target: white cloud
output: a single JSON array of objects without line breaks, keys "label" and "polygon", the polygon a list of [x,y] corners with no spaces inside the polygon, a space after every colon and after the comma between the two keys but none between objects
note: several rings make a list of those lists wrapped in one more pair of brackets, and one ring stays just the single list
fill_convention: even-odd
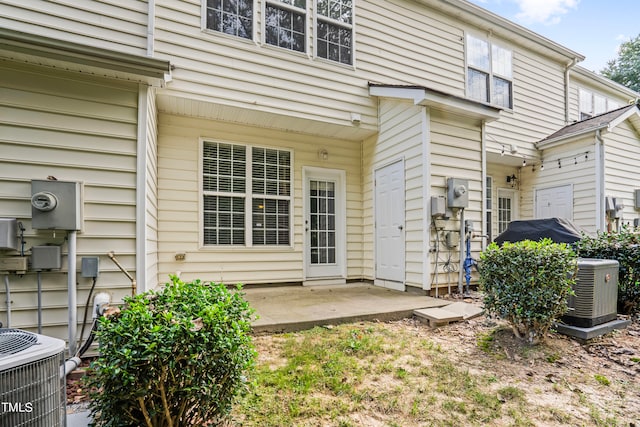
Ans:
[{"label": "white cloud", "polygon": [[534,24],[538,23],[547,25],[551,25],[559,23],[562,15],[577,7],[580,0],[512,0],[519,5],[520,11],[516,16],[517,19],[528,24]]}]

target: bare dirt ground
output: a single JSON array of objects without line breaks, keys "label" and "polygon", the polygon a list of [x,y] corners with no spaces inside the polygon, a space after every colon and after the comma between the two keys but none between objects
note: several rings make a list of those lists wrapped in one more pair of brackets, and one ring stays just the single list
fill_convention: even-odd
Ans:
[{"label": "bare dirt ground", "polygon": [[[496,384],[509,384],[528,390],[526,399],[537,407],[557,407],[559,411],[569,412],[583,420],[584,425],[616,425],[640,426],[640,323],[636,320],[627,328],[584,342],[556,333],[550,333],[543,344],[531,347],[518,340],[506,325],[496,323],[484,317],[452,324],[433,330],[425,329],[425,335],[442,346],[460,366],[466,366],[472,372],[494,372],[497,378]],[[538,425],[556,424],[547,419],[548,414],[541,414]],[[410,321],[399,322],[398,327],[410,327]],[[607,418],[615,419],[618,423],[608,423]],[[597,418],[602,418],[602,422],[597,422]]]}]

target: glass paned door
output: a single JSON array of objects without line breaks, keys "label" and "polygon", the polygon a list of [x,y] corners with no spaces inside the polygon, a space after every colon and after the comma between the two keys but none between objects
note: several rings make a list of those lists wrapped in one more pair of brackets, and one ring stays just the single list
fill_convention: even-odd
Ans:
[{"label": "glass paned door", "polygon": [[313,179],[309,181],[309,236],[310,240],[309,249],[309,260],[312,265],[336,265],[336,182],[332,181],[320,180]]}]

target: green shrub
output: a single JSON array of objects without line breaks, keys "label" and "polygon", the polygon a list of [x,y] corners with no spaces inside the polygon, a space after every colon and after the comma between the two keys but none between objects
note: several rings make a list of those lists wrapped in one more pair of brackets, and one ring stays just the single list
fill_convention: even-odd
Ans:
[{"label": "green shrub", "polygon": [[581,240],[575,244],[577,255],[584,258],[611,259],[617,260],[619,264],[618,299],[618,312],[628,314],[640,314],[640,236],[625,226],[619,231],[604,233],[598,233],[596,237],[583,236]]},{"label": "green shrub", "polygon": [[547,238],[539,242],[525,241],[514,243],[504,243],[502,248],[493,242],[480,256],[480,282],[484,295],[484,305],[487,312],[505,320],[511,325],[515,335],[532,343],[542,340],[554,321],[567,311],[567,298],[572,292],[576,267],[576,256],[572,249],[565,244],[556,244]]},{"label": "green shrub", "polygon": [[96,426],[200,426],[220,424],[229,413],[234,402],[247,388],[244,373],[253,366],[255,354],[249,333],[252,311],[240,292],[231,292],[222,284],[204,283],[198,280],[186,283],[173,276],[163,289],[127,298],[120,312],[100,319],[97,335],[99,342],[99,357],[92,363],[87,385],[92,389],[90,408]]}]

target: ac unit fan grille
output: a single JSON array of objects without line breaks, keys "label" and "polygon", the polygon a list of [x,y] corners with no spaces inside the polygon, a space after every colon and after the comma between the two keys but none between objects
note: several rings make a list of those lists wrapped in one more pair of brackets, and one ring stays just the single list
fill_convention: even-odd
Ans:
[{"label": "ac unit fan grille", "polygon": [[14,329],[0,329],[0,357],[11,355],[27,349],[36,344],[37,342],[37,337],[35,334],[25,331]]}]

